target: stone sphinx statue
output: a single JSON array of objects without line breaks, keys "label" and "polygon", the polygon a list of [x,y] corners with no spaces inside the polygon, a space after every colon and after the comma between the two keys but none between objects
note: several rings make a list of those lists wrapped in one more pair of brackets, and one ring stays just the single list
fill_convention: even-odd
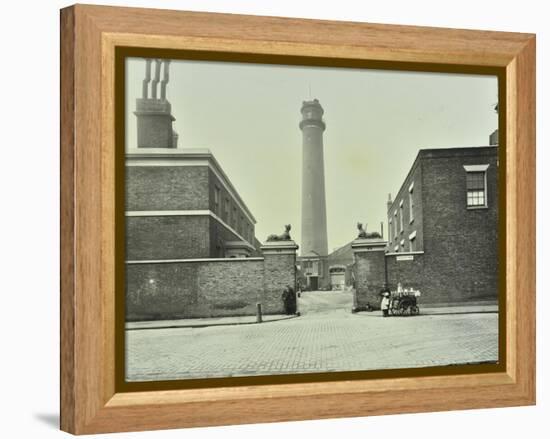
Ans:
[{"label": "stone sphinx statue", "polygon": [[291,229],[291,225],[289,224],[285,226],[285,231],[284,233],[280,235],[272,234],[267,237],[267,241],[286,241],[291,240],[290,234],[289,233]]},{"label": "stone sphinx statue", "polygon": [[359,231],[357,238],[360,239],[364,239],[381,238],[381,236],[379,232],[373,232],[367,233],[365,229],[363,228],[363,224],[358,222],[357,224],[357,228]]}]

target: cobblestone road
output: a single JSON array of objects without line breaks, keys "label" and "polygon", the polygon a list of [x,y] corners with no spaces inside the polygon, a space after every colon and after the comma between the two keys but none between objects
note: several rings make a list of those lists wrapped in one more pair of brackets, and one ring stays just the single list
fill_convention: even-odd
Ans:
[{"label": "cobblestone road", "polygon": [[197,328],[177,328],[127,331],[127,380],[138,381],[295,373],[417,367],[497,361],[498,356],[498,313],[430,315],[411,317],[381,318],[380,312],[351,314],[351,292],[309,292],[302,295],[299,306],[302,316],[294,319],[260,324]]}]

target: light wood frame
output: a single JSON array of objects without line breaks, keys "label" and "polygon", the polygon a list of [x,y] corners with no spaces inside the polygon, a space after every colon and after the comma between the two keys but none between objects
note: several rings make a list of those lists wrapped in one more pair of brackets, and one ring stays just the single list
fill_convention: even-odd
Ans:
[{"label": "light wood frame", "polygon": [[[447,29],[141,9],[78,5],[61,10],[61,429],[76,434],[386,414],[535,404],[535,36],[526,34]],[[121,393],[115,393],[114,362],[114,313],[115,309],[114,254],[114,54],[116,46],[131,46],[280,55],[314,56],[396,62],[502,67],[505,71],[506,87],[505,117],[506,165],[506,371],[496,373],[322,382]]]}]

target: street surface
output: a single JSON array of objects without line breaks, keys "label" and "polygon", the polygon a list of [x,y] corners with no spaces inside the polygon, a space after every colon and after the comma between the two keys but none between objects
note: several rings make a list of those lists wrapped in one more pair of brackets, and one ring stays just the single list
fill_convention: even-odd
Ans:
[{"label": "street surface", "polygon": [[351,314],[352,296],[350,292],[317,292],[303,292],[297,307],[303,316],[287,320],[241,325],[127,330],[127,381],[140,381],[321,372],[407,368],[498,361],[498,313],[450,313],[422,315],[422,302],[419,316],[382,318],[380,312]]}]

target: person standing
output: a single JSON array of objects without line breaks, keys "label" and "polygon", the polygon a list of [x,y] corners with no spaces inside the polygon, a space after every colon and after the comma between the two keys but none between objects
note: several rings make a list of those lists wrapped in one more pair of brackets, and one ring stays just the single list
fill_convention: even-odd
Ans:
[{"label": "person standing", "polygon": [[297,310],[297,303],[296,296],[295,292],[293,288],[287,285],[282,294],[283,303],[285,312],[285,314],[290,315],[295,314]]},{"label": "person standing", "polygon": [[390,293],[386,291],[386,292],[383,293],[383,296],[381,302],[381,308],[383,315],[383,317],[388,317],[389,313],[390,301]]}]

